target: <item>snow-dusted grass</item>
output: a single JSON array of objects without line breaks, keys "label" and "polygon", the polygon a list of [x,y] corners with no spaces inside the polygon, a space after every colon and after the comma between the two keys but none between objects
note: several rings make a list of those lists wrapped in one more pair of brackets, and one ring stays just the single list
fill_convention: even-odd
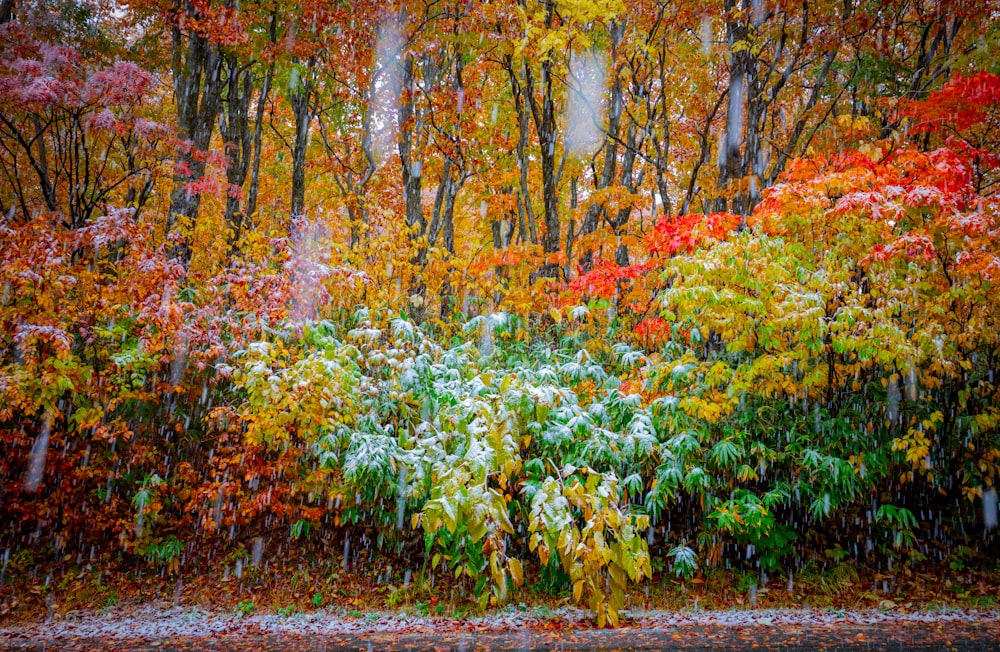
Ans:
[{"label": "snow-dusted grass", "polygon": [[[288,616],[266,613],[243,616],[194,608],[163,609],[148,605],[53,619],[53,622],[0,626],[0,641],[52,641],[76,639],[111,639],[150,640],[183,637],[202,637],[287,634],[308,635],[426,634],[448,632],[487,632],[511,634],[531,630],[541,630],[558,621],[560,629],[591,628],[593,620],[587,611],[574,608],[547,610],[503,610],[483,616],[462,618],[417,616],[399,612],[372,612],[357,618],[343,615],[332,609]],[[809,609],[777,609],[702,611],[633,611],[626,625],[646,632],[687,627],[731,628],[785,626],[804,628],[823,628],[841,626],[905,627],[912,625],[951,625],[963,627],[1000,623],[1000,610],[981,610],[942,608],[907,612],[872,610],[860,611]]]}]

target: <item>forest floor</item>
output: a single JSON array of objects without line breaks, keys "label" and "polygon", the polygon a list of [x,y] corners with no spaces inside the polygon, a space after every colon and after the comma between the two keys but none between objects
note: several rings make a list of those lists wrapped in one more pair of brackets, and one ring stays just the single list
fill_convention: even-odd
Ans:
[{"label": "forest floor", "polygon": [[621,629],[597,631],[588,612],[571,605],[571,596],[539,581],[518,593],[514,603],[480,612],[459,582],[439,579],[436,587],[418,574],[357,569],[329,571],[291,564],[289,568],[244,568],[240,577],[219,569],[176,574],[77,567],[10,574],[0,590],[0,649],[134,650],[199,649],[262,651],[292,649],[361,650],[384,649],[497,650],[504,649],[649,650],[653,649],[874,650],[1000,650],[1000,578],[997,574],[934,566],[878,574],[850,564],[801,569],[792,579],[777,576],[761,587],[760,573],[716,570],[687,583],[663,572],[630,593]]},{"label": "forest floor", "polygon": [[1000,611],[950,608],[906,612],[890,610],[849,611],[833,609],[752,609],[716,611],[630,612],[618,630],[595,630],[586,611],[566,607],[553,610],[505,609],[479,616],[460,618],[423,616],[401,612],[370,612],[361,617],[346,616],[334,609],[287,615],[272,613],[239,614],[206,611],[196,607],[166,607],[151,605],[139,607],[118,607],[99,613],[0,627],[0,649],[128,650],[132,651],[206,649],[222,651],[308,649],[326,650],[421,649],[448,650],[642,650],[665,649],[688,650],[1000,650]]},{"label": "forest floor", "polygon": [[[233,560],[190,559],[183,567],[149,564],[110,554],[84,564],[41,562],[22,552],[12,555],[0,574],[0,626],[43,621],[73,621],[86,614],[109,612],[121,607],[194,608],[211,613],[300,615],[332,610],[347,619],[364,618],[366,614],[389,613],[460,620],[482,614],[472,593],[472,581],[440,569],[435,573],[397,557],[374,558],[345,565],[340,559],[286,551],[256,566],[238,556]],[[915,611],[1000,610],[1000,568],[994,560],[979,558],[972,563],[899,562],[877,569],[849,560],[804,563],[789,574],[765,574],[758,570],[717,567],[703,570],[687,581],[664,569],[626,593],[626,610],[637,613],[657,611],[682,612],[815,608],[862,612],[910,613]],[[569,585],[565,577],[528,566],[524,583],[501,610],[546,614],[573,604]]]}]

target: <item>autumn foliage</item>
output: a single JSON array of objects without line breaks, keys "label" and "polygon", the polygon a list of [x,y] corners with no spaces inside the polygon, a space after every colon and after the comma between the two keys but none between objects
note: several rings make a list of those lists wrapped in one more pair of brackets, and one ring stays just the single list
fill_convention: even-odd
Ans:
[{"label": "autumn foliage", "polygon": [[[240,568],[267,539],[270,551],[384,573],[422,567],[421,581],[451,582],[483,609],[544,585],[590,608],[600,625],[618,624],[630,588],[665,573],[686,583],[723,566],[774,574],[832,560],[882,570],[944,561],[962,546],[963,564],[996,551],[995,508],[1000,456],[1000,77],[981,68],[995,63],[971,29],[890,1],[879,15],[863,16],[841,3],[819,3],[807,17],[782,2],[764,17],[720,3],[469,2],[234,5],[200,1],[121,5],[25,2],[0,27],[0,484],[0,548],[15,558],[0,597],[29,582],[29,568],[99,564],[171,575],[195,571],[204,562]],[[986,9],[958,3],[963,20],[996,22]]]}]

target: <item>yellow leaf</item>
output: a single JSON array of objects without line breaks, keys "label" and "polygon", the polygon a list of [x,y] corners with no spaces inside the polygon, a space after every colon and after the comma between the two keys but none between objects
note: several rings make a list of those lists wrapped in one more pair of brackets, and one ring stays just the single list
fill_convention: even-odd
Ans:
[{"label": "yellow leaf", "polygon": [[512,577],[515,586],[520,586],[523,582],[523,569],[520,561],[515,558],[509,558],[507,561],[507,565]]},{"label": "yellow leaf", "polygon": [[607,609],[607,616],[610,623],[612,627],[619,627],[619,621],[618,612],[615,608]]}]

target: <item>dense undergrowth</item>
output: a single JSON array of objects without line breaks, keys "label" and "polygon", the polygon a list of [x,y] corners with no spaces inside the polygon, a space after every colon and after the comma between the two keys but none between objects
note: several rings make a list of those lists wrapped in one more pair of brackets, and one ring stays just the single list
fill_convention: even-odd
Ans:
[{"label": "dense undergrowth", "polygon": [[[997,535],[983,530],[983,488],[993,481],[997,451],[997,391],[991,380],[995,333],[962,333],[964,346],[941,358],[942,339],[887,341],[884,330],[807,328],[823,297],[808,288],[818,275],[792,271],[770,294],[758,299],[753,274],[716,273],[714,257],[743,257],[765,267],[781,263],[767,251],[795,251],[795,245],[751,230],[665,262],[674,282],[659,298],[673,326],[654,349],[643,347],[596,301],[530,320],[497,312],[451,327],[436,321],[420,326],[387,310],[360,309],[317,321],[281,321],[203,370],[177,355],[150,359],[126,336],[110,356],[119,404],[103,417],[130,430],[114,436],[87,422],[88,394],[63,392],[44,426],[49,439],[40,488],[29,485],[40,446],[22,429],[7,428],[5,562],[23,565],[25,549],[37,564],[86,563],[120,550],[137,567],[176,573],[202,563],[255,566],[267,550],[328,547],[331,569],[353,557],[393,559],[422,575],[447,576],[481,606],[521,601],[524,582],[567,592],[593,610],[600,623],[617,621],[628,588],[662,572],[689,581],[721,567],[785,578],[813,565],[882,569],[944,563],[988,571]],[[895,323],[910,320],[903,298],[923,299],[908,286],[879,288],[879,280],[899,278],[892,264],[881,278],[871,267],[869,293],[889,295]],[[81,354],[45,355],[46,340],[38,336],[19,363],[44,365],[53,375]],[[781,351],[730,338],[726,326],[753,317],[757,335],[783,341]],[[830,355],[840,356],[835,376],[821,366]],[[941,332],[931,319],[924,329]]]},{"label": "dense undergrowth", "polygon": [[[76,197],[67,181],[46,190],[49,207],[27,206],[31,194],[0,187],[10,209],[0,217],[0,593],[10,605],[26,590],[54,591],[81,567],[173,579],[210,567],[240,576],[289,559],[308,559],[307,572],[324,577],[357,563],[387,585],[446,586],[480,610],[551,592],[587,606],[601,625],[617,623],[628,597],[649,587],[772,578],[817,577],[833,586],[937,569],[995,578],[998,547],[996,486],[1000,453],[1000,186],[1000,77],[989,73],[958,76],[920,101],[901,100],[883,129],[864,116],[842,114],[823,134],[827,153],[794,159],[752,212],[660,215],[644,230],[580,253],[574,274],[568,256],[519,257],[500,249],[480,256],[479,235],[466,237],[464,253],[431,252],[427,241],[375,197],[365,238],[336,211],[227,231],[204,220],[179,237],[167,210],[174,143],[143,98],[155,80],[136,65],[120,63],[94,73],[74,49],[38,45],[7,26],[0,33],[19,46],[2,60],[3,87],[21,94],[5,110],[13,171],[26,177],[38,146],[13,137],[30,131],[62,153],[99,143],[107,168],[124,176]],[[222,212],[207,193],[202,215]],[[174,200],[201,192],[177,186]]]},{"label": "dense undergrowth", "polygon": [[[727,217],[711,216],[681,231],[669,218],[652,234],[649,262],[606,280],[604,268],[583,279],[592,298],[524,316],[494,311],[469,319],[415,321],[389,308],[349,308],[352,293],[333,294],[329,279],[307,289],[323,319],[295,317],[303,300],[301,263],[170,295],[149,291],[146,302],[101,306],[113,318],[94,323],[70,284],[57,285],[79,331],[19,323],[4,365],[4,566],[24,571],[26,552],[40,566],[105,562],[111,554],[142,570],[179,573],[203,563],[258,566],[267,551],[326,547],[333,567],[353,557],[392,559],[414,572],[447,576],[480,608],[522,600],[524,583],[566,592],[593,611],[599,623],[616,623],[628,590],[658,573],[693,582],[720,568],[789,578],[814,565],[883,571],[945,564],[993,573],[996,465],[1000,454],[1000,398],[996,383],[998,302],[982,258],[995,254],[996,201],[989,202],[988,227],[941,227],[936,256],[884,254],[884,230],[852,193],[830,208],[797,204],[818,182],[809,177],[777,188],[741,233]],[[21,281],[3,299],[6,313],[24,315],[39,293]],[[148,275],[101,276],[109,294],[142,291]],[[902,153],[907,175],[929,165],[921,198],[932,191],[934,155]],[[859,183],[871,162],[844,160],[841,184]],[[35,273],[61,274],[66,258],[58,260],[34,267]],[[246,282],[273,289],[266,302],[246,293]],[[645,292],[657,317],[627,303]],[[906,210],[925,219],[945,212],[918,205]]]}]

